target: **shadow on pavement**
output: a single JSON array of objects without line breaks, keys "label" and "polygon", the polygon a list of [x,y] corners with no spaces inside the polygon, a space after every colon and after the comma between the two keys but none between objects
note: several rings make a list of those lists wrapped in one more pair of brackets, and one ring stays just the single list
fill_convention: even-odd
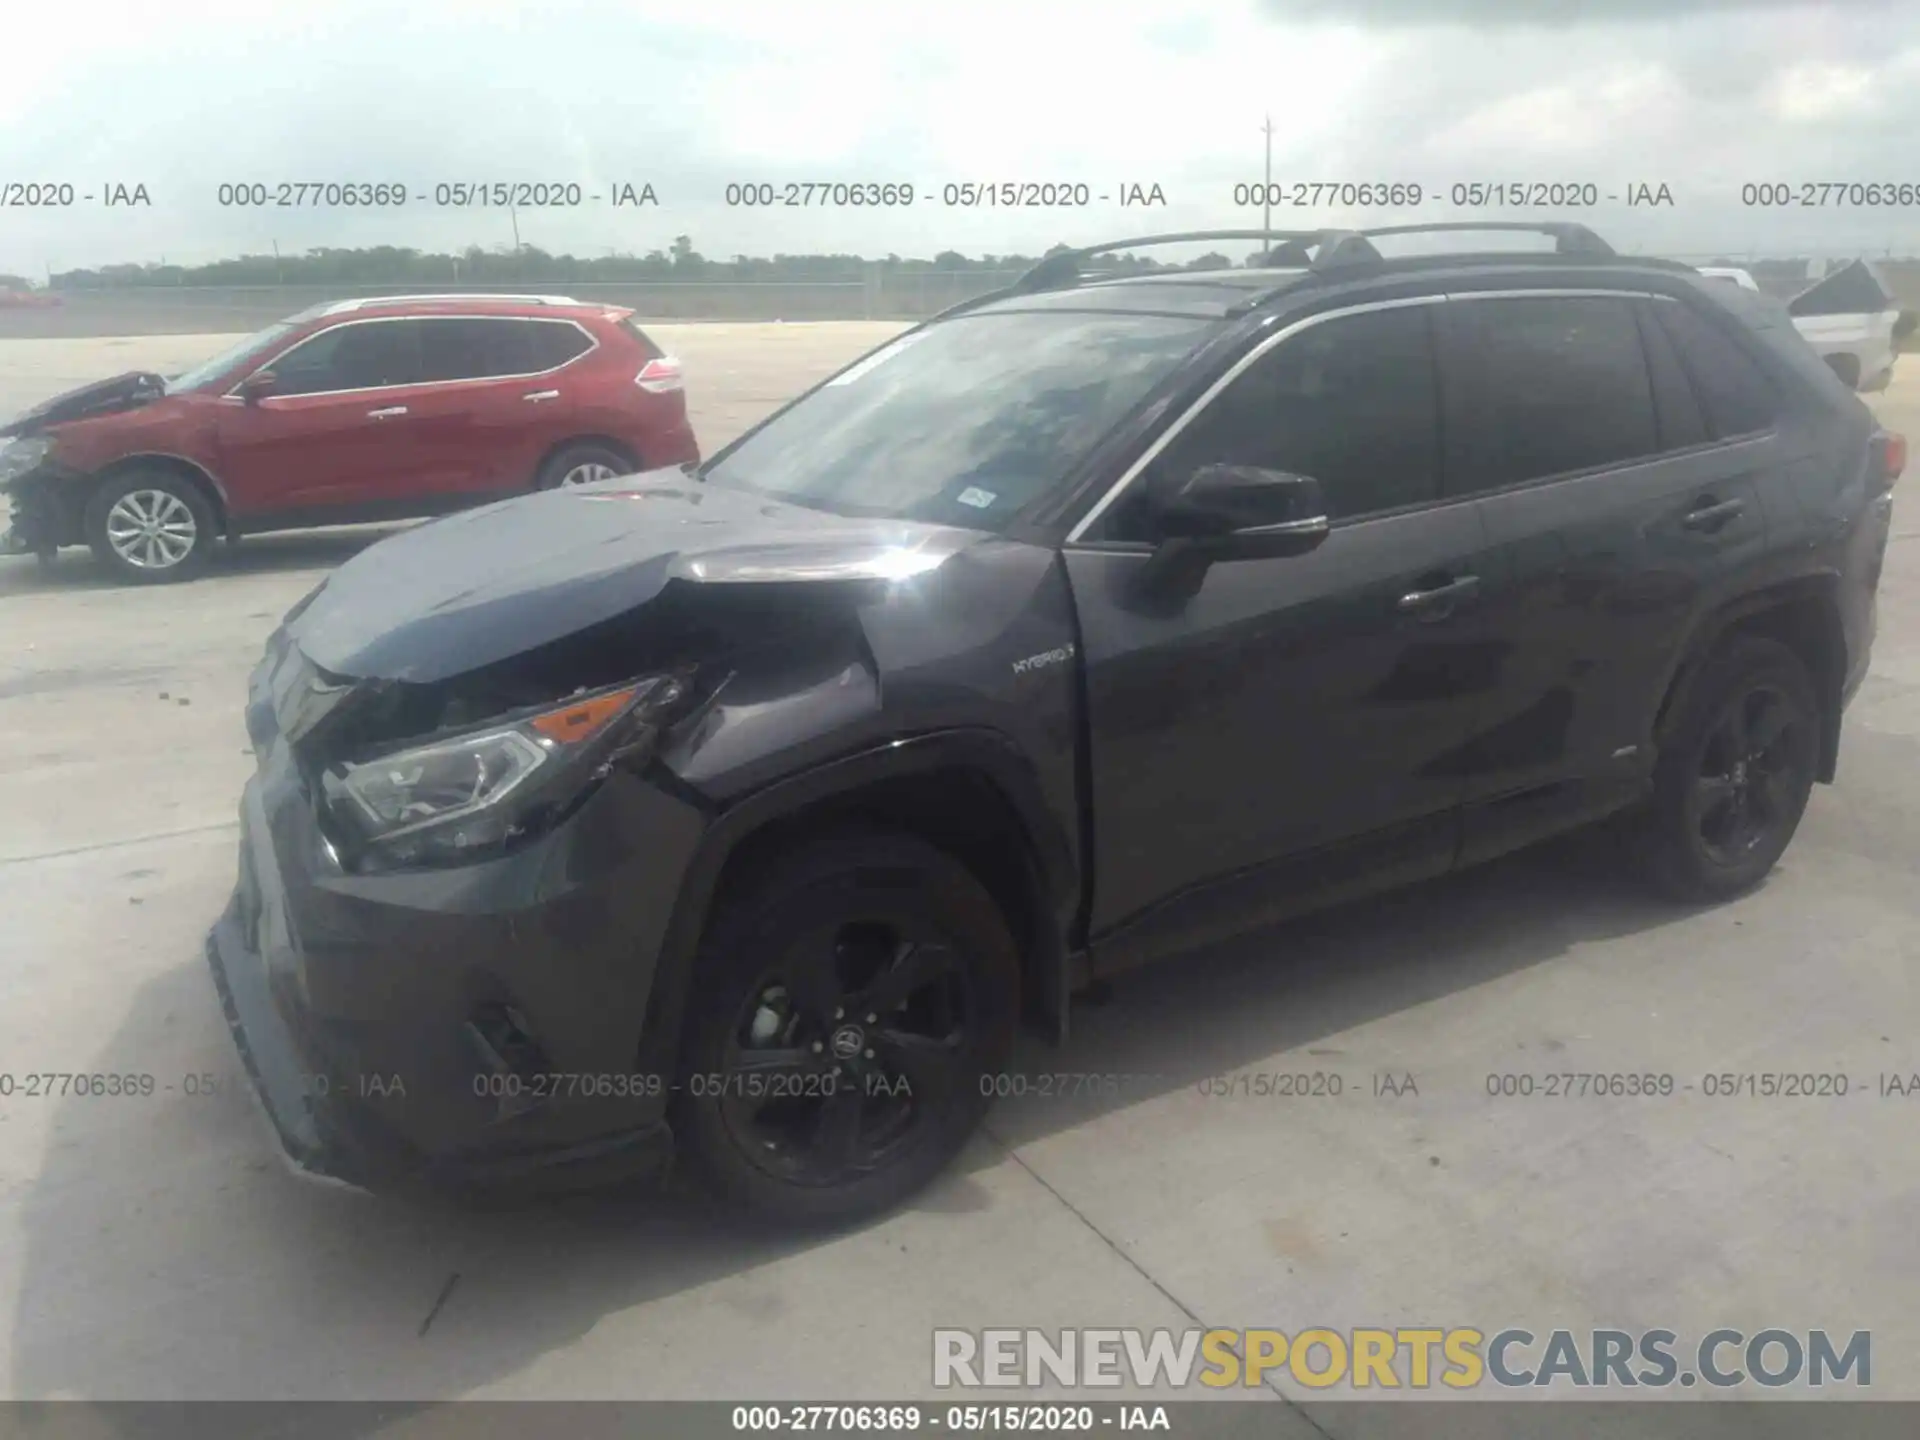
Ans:
[{"label": "shadow on pavement", "polygon": [[[19,1277],[10,1364],[16,1398],[457,1398],[512,1375],[542,1355],[580,1339],[606,1316],[761,1267],[834,1238],[767,1238],[722,1223],[679,1181],[662,1189],[477,1206],[389,1199],[302,1184],[283,1174],[237,1085],[215,1098],[172,1104],[104,1136],[97,1100],[60,1099],[42,1169],[14,1200]],[[1105,1004],[1080,1010],[1065,1047],[1023,1041],[1017,1065],[1039,1072],[1151,1076],[1120,1094],[998,1104],[983,1138],[911,1208],[952,1214],[991,1203],[975,1174],[1014,1149],[1105,1114],[1560,956],[1573,947],[1659,925],[1677,912],[1643,898],[1609,863],[1599,837],[1579,837],[1479,870],[1176,959],[1124,982]],[[185,957],[130,998],[124,1025],[89,1062],[107,1071],[122,1057],[154,1054],[158,1030],[203,1056],[223,1055],[226,1038],[202,961]],[[634,1355],[626,1377],[640,1395],[672,1387],[671,1357]],[[200,1347],[156,1344],[153,1328],[204,1326]]]}]

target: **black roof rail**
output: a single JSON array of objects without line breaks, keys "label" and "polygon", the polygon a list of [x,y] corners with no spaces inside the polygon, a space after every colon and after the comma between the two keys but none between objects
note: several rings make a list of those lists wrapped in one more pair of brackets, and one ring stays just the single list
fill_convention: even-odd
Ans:
[{"label": "black roof rail", "polygon": [[[1615,258],[1617,252],[1592,229],[1576,222],[1486,222],[1443,222],[1363,228],[1326,227],[1309,230],[1238,229],[1183,232],[1132,237],[1056,252],[1034,265],[1009,286],[1009,293],[1026,293],[1072,285],[1085,277],[1081,263],[1095,256],[1123,250],[1170,244],[1228,240],[1263,242],[1269,261],[1277,257],[1317,272],[1386,260],[1371,242],[1372,237],[1415,234],[1505,232],[1542,234],[1554,238],[1556,255],[1594,259]],[[1318,253],[1309,257],[1307,251],[1316,246]]]},{"label": "black roof rail", "polygon": [[[1158,245],[1218,241],[1259,241],[1266,247],[1259,259],[1267,266],[1301,267],[1318,279],[1363,266],[1414,268],[1465,261],[1544,261],[1554,259],[1614,260],[1680,270],[1693,267],[1651,257],[1623,256],[1584,223],[1560,221],[1488,221],[1484,222],[1439,222],[1353,229],[1333,227],[1307,230],[1225,229],[1138,236],[1055,252],[1039,261],[1007,286],[964,300],[928,318],[933,321],[1016,295],[1068,288],[1095,277],[1082,264],[1095,256]],[[1525,251],[1454,251],[1412,256],[1382,256],[1370,237],[1419,234],[1488,232],[1541,234],[1555,239],[1551,254]],[[1298,285],[1297,281],[1233,307],[1234,314],[1254,309]]]},{"label": "black roof rail", "polygon": [[1577,222],[1551,221],[1532,222],[1487,221],[1483,222],[1441,222],[1364,228],[1350,233],[1361,244],[1337,246],[1318,257],[1312,268],[1319,270],[1385,259],[1371,243],[1373,237],[1399,235],[1455,233],[1529,233],[1549,236],[1556,240],[1554,254],[1575,258],[1602,259],[1617,258],[1617,251],[1590,228]]},{"label": "black roof rail", "polygon": [[1279,242],[1289,242],[1303,248],[1318,245],[1324,248],[1329,240],[1354,234],[1350,231],[1324,228],[1312,230],[1277,230],[1247,229],[1196,231],[1133,237],[1053,253],[1040,261],[1013,282],[1009,293],[1027,293],[1069,286],[1084,278],[1080,263],[1093,257],[1122,250],[1159,245],[1226,240],[1263,242],[1270,250]]}]

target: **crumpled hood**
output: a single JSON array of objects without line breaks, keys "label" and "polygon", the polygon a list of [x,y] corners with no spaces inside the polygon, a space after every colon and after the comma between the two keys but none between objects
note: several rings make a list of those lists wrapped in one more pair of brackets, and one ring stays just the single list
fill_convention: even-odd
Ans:
[{"label": "crumpled hood", "polygon": [[429,683],[513,657],[643,606],[672,583],[727,584],[881,581],[921,573],[984,537],[974,532],[911,522],[844,518],[704,482],[670,469],[583,486],[519,497],[430,522],[378,542],[344,564],[288,625],[288,632],[308,659],[335,675]]},{"label": "crumpled hood", "polygon": [[0,437],[26,436],[51,425],[140,407],[165,395],[165,379],[152,372],[130,371],[111,378],[81,386],[58,395],[24,412],[0,428]]}]

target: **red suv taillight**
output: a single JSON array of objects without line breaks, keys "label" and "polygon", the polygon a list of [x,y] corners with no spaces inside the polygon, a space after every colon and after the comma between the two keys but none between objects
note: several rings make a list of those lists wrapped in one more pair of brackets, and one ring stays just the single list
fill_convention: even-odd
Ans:
[{"label": "red suv taillight", "polygon": [[649,393],[662,394],[681,390],[683,386],[683,376],[680,362],[672,357],[663,356],[649,361],[640,371],[635,379],[635,384]]},{"label": "red suv taillight", "polygon": [[1883,448],[1884,470],[1887,485],[1891,487],[1903,472],[1907,457],[1907,444],[1905,436],[1900,432],[1883,432]]}]

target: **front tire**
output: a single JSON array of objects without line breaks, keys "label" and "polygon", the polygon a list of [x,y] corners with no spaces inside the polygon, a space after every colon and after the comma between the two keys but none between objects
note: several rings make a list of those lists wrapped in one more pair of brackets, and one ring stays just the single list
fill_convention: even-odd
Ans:
[{"label": "front tire", "polygon": [[216,537],[217,523],[213,510],[197,486],[187,479],[165,472],[139,471],[106,481],[93,496],[84,515],[85,537],[98,560],[120,580],[146,584],[171,582],[189,577],[203,568]]},{"label": "front tire", "polygon": [[1654,777],[1654,795],[1638,820],[1635,851],[1652,883],[1672,898],[1691,903],[1723,901],[1750,890],[1772,870],[1794,836],[1811,793],[1819,753],[1822,718],[1814,687],[1803,661],[1785,645],[1759,636],[1738,636],[1706,664],[1685,698],[1670,740],[1662,746]]},{"label": "front tire", "polygon": [[1014,1040],[1020,991],[1018,949],[996,902],[971,872],[952,857],[908,833],[859,830],[823,835],[782,856],[722,903],[701,952],[685,1041],[674,1125],[691,1170],[716,1196],[750,1217],[787,1227],[845,1224],[886,1210],[927,1184],[961,1149],[988,1109],[992,1077],[1005,1066]]}]

